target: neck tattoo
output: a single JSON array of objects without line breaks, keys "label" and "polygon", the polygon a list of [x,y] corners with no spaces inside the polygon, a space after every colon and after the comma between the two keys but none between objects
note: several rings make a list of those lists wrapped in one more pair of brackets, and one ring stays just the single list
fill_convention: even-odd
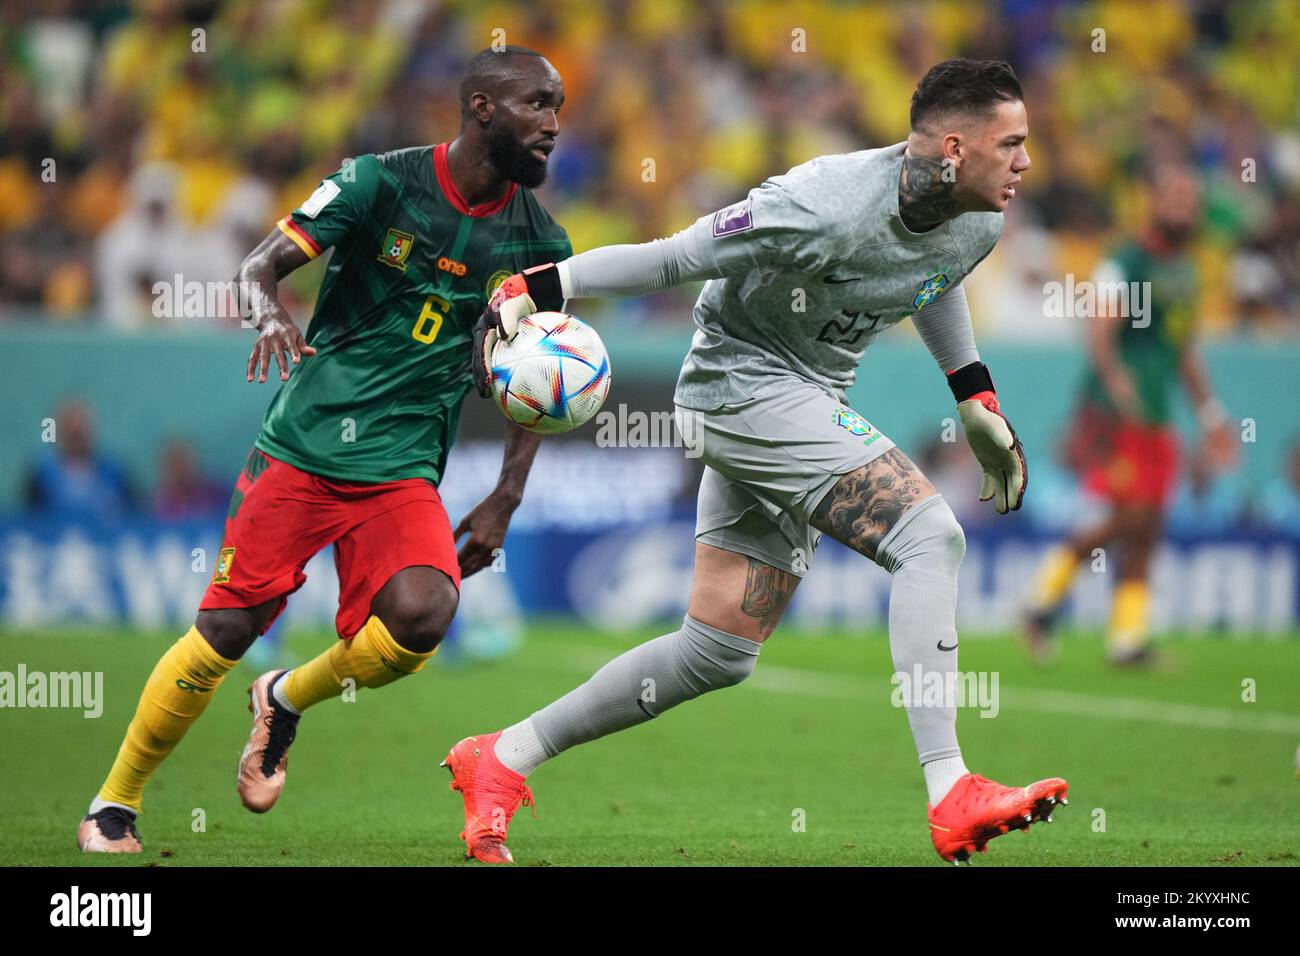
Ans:
[{"label": "neck tattoo", "polygon": [[924,232],[959,214],[960,210],[955,194],[955,182],[944,180],[945,167],[940,160],[928,157],[905,154],[899,186],[899,216],[910,231]]}]

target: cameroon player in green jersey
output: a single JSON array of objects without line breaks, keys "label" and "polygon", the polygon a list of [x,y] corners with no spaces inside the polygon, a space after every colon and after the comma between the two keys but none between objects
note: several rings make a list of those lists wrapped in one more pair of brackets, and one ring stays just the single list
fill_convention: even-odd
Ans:
[{"label": "cameroon player in green jersey", "polygon": [[[569,238],[529,192],[544,181],[564,96],[561,77],[541,55],[517,46],[473,56],[460,83],[461,128],[455,141],[350,159],[274,229],[245,259],[238,278],[258,329],[245,377],[265,383],[273,360],[281,382],[233,494],[215,572],[192,628],[163,656],[149,677],[114,764],[77,832],[84,851],[140,852],[136,822],[146,782],[204,709],[223,679],[304,582],[303,567],[316,552],[332,544],[341,587],[335,645],[305,666],[261,675],[249,689],[253,728],[238,767],[238,789],[245,806],[258,813],[271,809],[284,786],[287,757],[302,711],[351,687],[378,688],[419,670],[434,652],[456,611],[461,577],[485,568],[502,542],[538,446],[538,437],[508,424],[502,473],[495,489],[452,530],[438,493],[464,398],[473,386],[471,354],[480,317],[495,284],[530,267],[570,257]],[[326,275],[305,337],[276,298],[277,281],[332,248]],[[563,307],[559,300],[537,303],[542,309]]]},{"label": "cameroon player in green jersey", "polygon": [[[1116,665],[1146,665],[1155,659],[1149,641],[1149,572],[1152,556],[1162,534],[1165,510],[1178,478],[1177,437],[1172,424],[1175,387],[1180,376],[1195,407],[1204,436],[1189,465],[1206,476],[1233,464],[1237,451],[1225,411],[1214,396],[1194,341],[1196,274],[1190,247],[1200,215],[1199,185],[1191,169],[1166,162],[1153,169],[1148,186],[1151,222],[1142,234],[1117,244],[1096,271],[1097,301],[1145,302],[1142,310],[1103,307],[1096,316],[1087,316],[1090,365],[1081,387],[1081,402],[1068,451],[1088,490],[1108,502],[1110,512],[1099,524],[1084,529],[1048,554],[1024,620],[1025,638],[1035,659],[1046,663],[1058,650],[1049,635],[1077,568],[1098,549],[1115,544],[1119,560],[1107,638],[1107,660]],[[1121,283],[1129,290],[1126,297],[1101,295]]]}]

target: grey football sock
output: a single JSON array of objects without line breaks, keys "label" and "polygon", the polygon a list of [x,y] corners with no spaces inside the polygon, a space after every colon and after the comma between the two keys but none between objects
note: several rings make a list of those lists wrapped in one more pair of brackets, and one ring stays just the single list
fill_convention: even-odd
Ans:
[{"label": "grey football sock", "polygon": [[762,644],[706,626],[687,615],[680,630],[657,638],[628,651],[608,663],[582,685],[532,715],[531,724],[551,757],[573,746],[642,723],[683,702],[715,689],[737,684],[752,673]]},{"label": "grey football sock", "polygon": [[[956,714],[955,701],[946,696],[942,703],[924,697],[925,684],[938,680],[944,688],[956,686],[958,653],[955,620],[958,570],[965,553],[965,536],[952,511],[938,493],[910,507],[880,543],[876,561],[893,574],[889,607],[889,636],[896,678],[913,693],[903,699],[921,764],[961,755],[955,732]],[[917,687],[918,672],[923,680]]]}]

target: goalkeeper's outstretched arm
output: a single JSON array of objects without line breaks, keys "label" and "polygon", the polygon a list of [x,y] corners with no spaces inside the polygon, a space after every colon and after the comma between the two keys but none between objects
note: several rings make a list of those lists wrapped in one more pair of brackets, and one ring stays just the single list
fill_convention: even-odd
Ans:
[{"label": "goalkeeper's outstretched arm", "polygon": [[538,311],[560,309],[569,298],[646,295],[683,283],[743,274],[756,267],[781,263],[814,273],[827,264],[828,250],[840,247],[833,226],[780,185],[770,179],[741,202],[702,218],[672,236],[644,243],[613,245],[585,252],[559,263],[539,265],[507,278],[493,293],[476,328],[473,350],[475,388],[485,398],[490,392],[487,369],[497,339],[512,339],[522,317]]},{"label": "goalkeeper's outstretched arm", "polygon": [[697,223],[669,237],[657,239],[645,243],[613,245],[586,251],[556,265],[565,298],[636,296],[658,292],[683,283],[724,277],[724,265],[712,260],[703,253]]},{"label": "goalkeeper's outstretched arm", "polygon": [[[547,263],[506,279],[493,293],[483,317],[483,326],[507,339],[512,339],[520,317],[541,310],[557,309],[564,300],[580,297],[638,296],[655,292],[683,283],[741,275],[757,267],[779,264],[813,274],[823,269],[852,246],[852,224],[813,206],[819,200],[787,187],[777,178],[752,189],[745,200],[705,216],[674,235],[645,243],[608,246],[574,256],[559,264]],[[491,335],[481,338],[485,349],[491,344]]]},{"label": "goalkeeper's outstretched arm", "polygon": [[700,281],[744,274],[756,268],[777,264],[811,273],[820,271],[852,248],[851,224],[808,205],[810,197],[794,192],[774,179],[752,190],[747,199],[703,217],[672,236],[641,244],[607,246],[574,256],[557,266],[561,287],[568,297],[636,296],[655,292],[686,282]]}]

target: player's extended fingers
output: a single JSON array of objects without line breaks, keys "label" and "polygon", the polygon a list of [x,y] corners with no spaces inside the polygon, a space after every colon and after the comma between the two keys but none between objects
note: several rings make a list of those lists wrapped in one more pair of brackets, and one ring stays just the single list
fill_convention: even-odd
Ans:
[{"label": "player's extended fingers", "polygon": [[486,547],[480,542],[471,539],[458,553],[458,560],[463,576],[467,576],[474,573],[487,565],[489,559]]},{"label": "player's extended fingers", "polygon": [[254,377],[259,356],[259,346],[256,342],[250,353],[246,369],[246,381],[252,382]]},{"label": "player's extended fingers", "polygon": [[[294,336],[294,344],[295,352],[300,355],[313,356],[316,354],[316,349],[306,344],[306,340],[301,331],[295,329]],[[295,357],[295,363],[298,358]]]},{"label": "player's extended fingers", "polygon": [[270,348],[266,342],[259,341],[258,348],[260,355],[260,363],[258,383],[266,383],[269,369],[270,359]]},{"label": "player's extended fingers", "polygon": [[1027,463],[1020,443],[1018,439],[1014,448],[1017,455],[1017,461],[1019,469],[1018,484],[1015,490],[1015,499],[1011,510],[1019,510],[1026,494],[1028,481],[1028,472]]},{"label": "player's extended fingers", "polygon": [[459,540],[464,534],[470,530],[471,523],[470,519],[467,515],[459,523],[453,532],[453,540]]},{"label": "player's extended fingers", "polygon": [[289,372],[288,364],[289,360],[285,352],[290,345],[282,338],[277,338],[272,346],[272,350],[276,364],[279,370],[281,382],[287,380]]},{"label": "player's extended fingers", "polygon": [[493,543],[489,541],[479,540],[476,542],[475,553],[473,555],[477,570],[487,566],[492,562],[494,554],[497,550]]},{"label": "player's extended fingers", "polygon": [[482,542],[475,536],[471,533],[470,537],[458,548],[457,557],[461,560],[467,560],[482,548]]}]

